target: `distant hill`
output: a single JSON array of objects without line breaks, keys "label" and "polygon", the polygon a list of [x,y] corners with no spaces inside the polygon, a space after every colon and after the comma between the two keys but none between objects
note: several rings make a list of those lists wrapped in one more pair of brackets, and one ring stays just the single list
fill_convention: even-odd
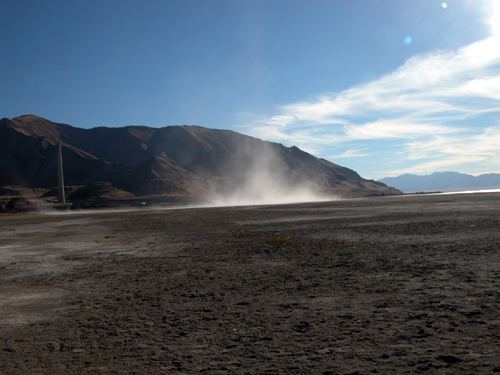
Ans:
[{"label": "distant hill", "polygon": [[[284,194],[289,190],[306,187],[323,193],[351,196],[390,195],[401,193],[379,182],[363,179],[356,172],[323,159],[317,158],[295,147],[288,148],[280,144],[269,142],[227,130],[210,129],[198,126],[171,126],[155,128],[145,126],[103,127],[84,129],[65,124],[56,123],[34,115],[26,115],[10,119],[4,118],[0,120],[0,186],[17,186],[52,189],[56,184],[57,167],[56,160],[58,141],[62,142],[66,185],[91,186],[83,192],[101,191],[104,185],[106,191],[119,196],[163,196],[204,197],[216,195],[223,196],[243,190],[260,189],[264,191],[286,187],[278,191]],[[95,183],[103,183],[99,189],[95,189]]]},{"label": "distant hill", "polygon": [[455,172],[438,172],[428,175],[420,175],[406,174],[396,177],[389,177],[383,178],[379,181],[385,184],[396,188],[406,193],[440,191],[444,192],[461,191],[478,190],[495,189],[500,188],[500,174],[485,174],[476,176]]}]

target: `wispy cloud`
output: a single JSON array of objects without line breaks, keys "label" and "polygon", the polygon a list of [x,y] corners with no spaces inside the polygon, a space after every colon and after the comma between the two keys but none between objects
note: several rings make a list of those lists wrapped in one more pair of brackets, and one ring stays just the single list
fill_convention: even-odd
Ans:
[{"label": "wispy cloud", "polygon": [[[301,101],[280,106],[273,115],[252,124],[251,132],[262,137],[290,144],[296,144],[309,150],[314,150],[324,156],[331,154],[327,148],[332,144],[348,146],[353,141],[374,142],[384,140],[399,140],[406,151],[406,163],[413,163],[403,170],[429,172],[442,168],[457,167],[474,162],[492,168],[499,158],[493,147],[500,151],[498,140],[498,128],[483,123],[486,117],[500,114],[500,1],[490,0],[491,11],[487,21],[491,31],[489,37],[453,51],[436,51],[428,54],[414,56],[393,72],[370,82],[352,87],[338,93],[322,95],[313,100]],[[355,157],[354,149],[350,148],[336,157]],[[368,153],[358,153],[358,158]]]},{"label": "wispy cloud", "polygon": [[[407,156],[409,160],[429,160],[418,164],[404,170],[405,172],[420,173],[428,173],[440,169],[448,169],[460,165],[468,165],[468,171],[476,174],[490,172],[500,171],[500,127],[487,128],[479,134],[464,136],[438,136],[434,137],[430,140],[416,141],[407,144]],[[399,174],[400,171],[386,171],[390,175]]]},{"label": "wispy cloud", "polygon": [[349,149],[338,155],[337,155],[333,157],[339,159],[346,158],[355,158],[364,157],[369,155],[366,151],[366,149]]},{"label": "wispy cloud", "polygon": [[345,127],[346,139],[359,140],[369,140],[395,138],[411,138],[415,136],[454,133],[457,130],[444,126],[425,123],[412,122],[406,119],[390,119],[388,120],[380,120],[360,125],[349,125]]}]

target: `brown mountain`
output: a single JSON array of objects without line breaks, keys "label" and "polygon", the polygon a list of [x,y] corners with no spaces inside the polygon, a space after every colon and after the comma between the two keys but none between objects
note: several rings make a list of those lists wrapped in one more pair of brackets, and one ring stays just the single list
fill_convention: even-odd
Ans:
[{"label": "brown mountain", "polygon": [[268,142],[227,130],[210,129],[197,126],[169,126],[161,128],[153,128],[145,126],[129,126],[118,128],[99,127],[90,129],[84,129],[58,123],[33,115],[26,115],[10,119],[0,119],[0,186],[21,186],[35,188],[51,188],[56,185],[57,167],[56,163],[57,143],[62,141],[66,185],[90,185],[96,182],[104,182],[135,196],[185,196],[202,198],[216,194],[223,196],[254,185],[267,190],[280,186],[282,192],[305,187],[317,192],[348,196],[383,195],[400,194],[397,190],[378,182],[361,178],[356,172],[311,155],[295,147],[287,148],[280,144]]}]

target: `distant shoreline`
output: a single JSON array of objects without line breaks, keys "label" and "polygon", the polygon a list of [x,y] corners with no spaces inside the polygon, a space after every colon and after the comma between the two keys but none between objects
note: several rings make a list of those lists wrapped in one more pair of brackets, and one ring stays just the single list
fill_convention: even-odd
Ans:
[{"label": "distant shoreline", "polygon": [[428,195],[444,195],[465,194],[473,194],[492,193],[496,193],[500,192],[500,189],[485,189],[481,190],[469,190],[465,191],[443,192],[421,192],[409,193],[405,193],[404,196]]}]

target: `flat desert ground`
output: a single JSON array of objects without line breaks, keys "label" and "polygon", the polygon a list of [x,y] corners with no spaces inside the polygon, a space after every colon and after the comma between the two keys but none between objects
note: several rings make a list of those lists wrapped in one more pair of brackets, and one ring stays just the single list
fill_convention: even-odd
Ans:
[{"label": "flat desert ground", "polygon": [[47,214],[41,213],[5,214],[0,217],[0,374],[203,374],[488,374],[500,372],[500,193],[369,198],[277,206],[111,211]]}]

